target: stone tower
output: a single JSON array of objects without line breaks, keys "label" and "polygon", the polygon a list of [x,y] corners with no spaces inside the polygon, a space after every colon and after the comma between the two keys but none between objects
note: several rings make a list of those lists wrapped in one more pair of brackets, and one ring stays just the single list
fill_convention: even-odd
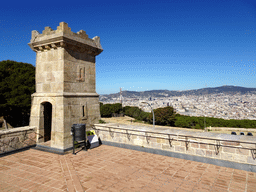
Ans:
[{"label": "stone tower", "polygon": [[70,134],[72,124],[85,123],[87,128],[90,128],[94,123],[98,123],[100,117],[99,104],[99,96],[96,92],[95,87],[95,57],[103,51],[101,46],[99,37],[89,38],[85,31],[81,30],[76,33],[72,32],[67,23],[61,22],[56,31],[47,26],[41,35],[38,31],[32,31],[32,37],[29,45],[32,50],[36,52],[36,91],[32,96],[32,103],[30,121],[30,126],[37,126],[38,132],[37,144],[49,141],[51,148],[56,149],[63,152],[72,146],[72,137]]}]

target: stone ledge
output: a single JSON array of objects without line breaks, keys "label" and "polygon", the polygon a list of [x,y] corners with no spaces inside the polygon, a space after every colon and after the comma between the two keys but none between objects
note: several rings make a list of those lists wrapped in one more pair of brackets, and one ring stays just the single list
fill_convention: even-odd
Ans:
[{"label": "stone ledge", "polygon": [[113,129],[116,128],[122,128],[130,130],[132,129],[144,132],[149,132],[162,133],[166,135],[168,134],[172,135],[173,134],[178,136],[179,137],[191,137],[191,139],[196,140],[201,139],[199,138],[192,138],[195,137],[205,137],[204,141],[205,140],[209,139],[210,140],[225,140],[227,141],[232,140],[235,142],[251,142],[256,144],[256,137],[252,136],[236,135],[232,135],[220,133],[202,132],[197,132],[185,130],[181,130],[165,128],[161,127],[162,128],[156,128],[154,129],[150,127],[148,127],[142,126],[144,127],[136,126],[132,126],[120,124],[119,125],[118,127],[113,125],[114,124],[95,124],[95,128],[97,126],[104,128],[112,127]]},{"label": "stone ledge", "polygon": [[13,129],[2,130],[0,131],[0,135],[4,134],[8,134],[13,133],[26,131],[33,130],[37,128],[36,126],[31,126],[33,127],[29,126],[24,126],[26,127],[11,128]]},{"label": "stone ledge", "polygon": [[10,130],[2,131],[0,131],[0,154],[4,154],[8,152],[14,152],[25,147],[27,147],[34,146],[36,143],[36,127],[27,127],[29,126],[26,127],[14,128]]},{"label": "stone ledge", "polygon": [[96,93],[77,93],[67,92],[63,92],[61,93],[34,93],[33,92],[32,97],[98,97],[100,96]]},{"label": "stone ledge", "polygon": [[248,128],[239,128],[225,127],[208,127],[206,128],[212,131],[232,131],[247,132],[256,132],[256,129]]}]

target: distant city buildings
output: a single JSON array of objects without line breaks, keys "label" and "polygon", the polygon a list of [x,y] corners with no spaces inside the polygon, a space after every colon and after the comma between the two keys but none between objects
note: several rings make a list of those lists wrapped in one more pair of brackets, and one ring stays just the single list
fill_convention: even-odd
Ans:
[{"label": "distant city buildings", "polygon": [[[123,107],[128,106],[135,106],[140,108],[146,112],[152,112],[149,106],[141,104],[141,102],[146,101],[151,104],[153,109],[171,106],[175,109],[177,113],[190,116],[202,116],[219,118],[228,119],[245,119],[256,120],[256,94],[229,94],[219,93],[217,94],[208,94],[200,96],[192,95],[184,96],[164,97],[155,97],[157,98],[149,97],[128,97],[130,98],[123,97],[122,100]],[[120,103],[120,97],[114,97],[103,101],[104,104],[109,103]],[[101,99],[105,99],[102,96]]]}]

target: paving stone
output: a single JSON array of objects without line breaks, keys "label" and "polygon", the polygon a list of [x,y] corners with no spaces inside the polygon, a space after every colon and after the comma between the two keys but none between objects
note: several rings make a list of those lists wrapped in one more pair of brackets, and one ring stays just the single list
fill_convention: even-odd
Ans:
[{"label": "paving stone", "polygon": [[[254,191],[256,184],[256,174],[252,172],[248,172],[239,170],[186,160],[164,156],[157,155],[125,149],[109,146],[102,145],[102,146],[87,151],[82,151],[76,155],[68,154],[63,156],[39,151],[32,149],[22,152],[20,156],[16,154],[9,155],[0,159],[1,165],[8,168],[8,170],[0,170],[0,188],[6,190],[12,191],[27,190],[32,191],[38,189],[42,191],[70,191],[74,190],[81,191],[144,191],[200,191],[245,191],[247,185],[247,191]],[[48,164],[48,166],[39,166],[39,164]],[[27,159],[31,159],[28,163]]]}]

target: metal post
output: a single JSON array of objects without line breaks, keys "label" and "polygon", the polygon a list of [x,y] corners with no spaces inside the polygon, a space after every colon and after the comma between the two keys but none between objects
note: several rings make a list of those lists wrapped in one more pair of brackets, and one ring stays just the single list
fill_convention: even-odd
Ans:
[{"label": "metal post", "polygon": [[73,127],[71,127],[72,138],[73,144],[73,154],[75,154],[75,143],[74,145],[75,139],[75,128]]},{"label": "metal post", "polygon": [[87,140],[86,127],[85,128],[85,136],[84,140],[85,138],[84,143],[84,151],[87,151]]}]

